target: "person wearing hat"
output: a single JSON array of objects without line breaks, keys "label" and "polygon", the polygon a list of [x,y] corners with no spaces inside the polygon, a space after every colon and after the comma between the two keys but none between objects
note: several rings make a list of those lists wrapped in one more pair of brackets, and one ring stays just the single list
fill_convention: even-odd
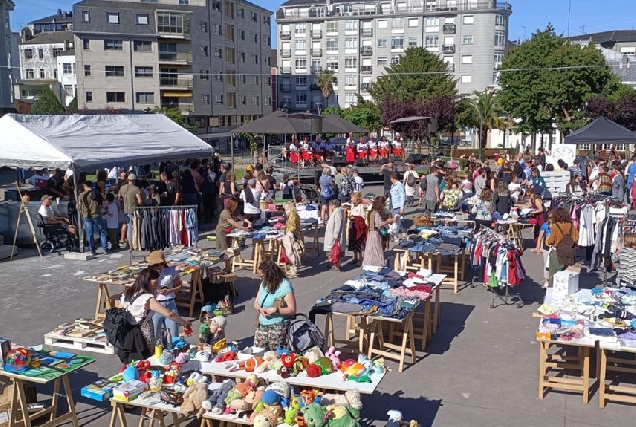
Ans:
[{"label": "person wearing hat", "polygon": [[[122,227],[122,236],[126,235],[128,244],[132,242],[132,219],[136,207],[144,204],[142,191],[135,184],[137,178],[134,173],[130,173],[127,177],[127,183],[121,187],[118,193],[118,197],[123,204],[123,208],[126,219]],[[120,242],[120,245],[125,244],[125,242]]]},{"label": "person wearing hat", "polygon": [[[176,293],[182,289],[182,282],[176,270],[166,263],[164,255],[162,251],[154,251],[145,259],[151,269],[152,268],[160,274],[157,280],[157,286],[155,292],[155,300],[164,307],[174,313],[178,313],[176,302]],[[162,331],[162,327],[166,328],[166,332],[170,331],[170,336],[175,337],[179,337],[179,324],[172,319],[167,317],[159,312],[155,312],[152,318],[153,322],[154,332],[156,339],[163,336]]]},{"label": "person wearing hat", "polygon": [[44,195],[41,199],[41,205],[38,211],[38,213],[42,218],[46,225],[56,225],[61,227],[72,234],[76,235],[77,231],[76,226],[70,225],[70,221],[66,218],[55,214],[51,207],[52,203],[53,197],[49,195]]},{"label": "person wearing hat", "polygon": [[214,310],[212,305],[206,305],[201,308],[199,335],[199,343],[213,345],[225,338],[225,328],[228,320],[222,316],[214,316],[213,312]]}]

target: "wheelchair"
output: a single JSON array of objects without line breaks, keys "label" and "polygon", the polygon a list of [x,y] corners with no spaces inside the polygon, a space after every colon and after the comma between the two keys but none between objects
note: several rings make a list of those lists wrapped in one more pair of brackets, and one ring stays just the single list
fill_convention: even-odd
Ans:
[{"label": "wheelchair", "polygon": [[40,250],[44,253],[49,254],[60,248],[64,248],[70,252],[76,247],[73,235],[67,231],[67,229],[60,225],[55,225],[47,224],[44,218],[40,214],[36,214],[37,226],[42,229],[45,239],[39,243]]}]

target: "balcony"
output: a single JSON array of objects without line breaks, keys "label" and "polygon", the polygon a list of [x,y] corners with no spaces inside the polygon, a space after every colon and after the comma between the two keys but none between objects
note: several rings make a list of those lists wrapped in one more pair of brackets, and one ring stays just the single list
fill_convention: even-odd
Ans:
[{"label": "balcony", "polygon": [[307,84],[298,84],[298,82],[295,86],[295,90],[298,91],[306,91],[308,88]]},{"label": "balcony", "polygon": [[360,84],[362,92],[363,91],[369,91],[370,87],[371,87],[371,83],[367,82],[364,82]]},{"label": "balcony", "polygon": [[193,78],[188,79],[182,78],[164,77],[160,77],[160,88],[182,89],[193,90]]},{"label": "balcony", "polygon": [[373,35],[373,29],[371,28],[362,28],[361,33],[362,36],[365,37],[372,37]]},{"label": "balcony", "polygon": [[280,35],[280,39],[283,40],[290,40],[291,38],[291,32],[281,32]]},{"label": "balcony", "polygon": [[314,57],[321,57],[322,55],[322,49],[311,49],[311,56]]},{"label": "balcony", "polygon": [[159,62],[164,63],[173,63],[188,64],[193,61],[193,55],[190,53],[163,52],[161,52],[160,50],[159,55]]},{"label": "balcony", "polygon": [[361,66],[360,69],[361,74],[371,74],[372,72],[373,67],[371,66]]},{"label": "balcony", "polygon": [[164,108],[170,109],[177,108],[183,112],[187,113],[194,112],[194,104],[192,103],[185,103],[165,102],[165,101],[161,103],[161,107]]},{"label": "balcony", "polygon": [[363,46],[360,51],[362,56],[372,56],[373,52],[372,47],[370,46]]},{"label": "balcony", "polygon": [[284,74],[291,74],[291,66],[287,66],[289,67],[281,67],[281,72]]},{"label": "balcony", "polygon": [[311,33],[311,38],[316,39],[318,39],[322,38],[322,31],[320,30],[312,30]]},{"label": "balcony", "polygon": [[443,45],[442,48],[442,52],[445,54],[454,54],[456,50],[456,48],[454,44],[452,45]]},{"label": "balcony", "polygon": [[446,34],[456,34],[456,25],[451,23],[448,23],[443,25],[443,33]]},{"label": "balcony", "polygon": [[281,49],[280,52],[281,57],[283,58],[287,58],[291,57],[291,49]]},{"label": "balcony", "polygon": [[309,88],[310,90],[315,91],[319,91],[323,90],[318,85],[317,83],[312,83]]},{"label": "balcony", "polygon": [[322,66],[312,66],[310,70],[312,74],[317,74],[321,73],[323,69]]},{"label": "balcony", "polygon": [[290,92],[291,90],[291,84],[281,84],[281,86],[280,87],[282,92]]}]

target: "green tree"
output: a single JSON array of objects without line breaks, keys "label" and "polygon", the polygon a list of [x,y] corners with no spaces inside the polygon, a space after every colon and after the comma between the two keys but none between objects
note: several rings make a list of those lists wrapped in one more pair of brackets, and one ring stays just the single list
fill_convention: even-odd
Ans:
[{"label": "green tree", "polygon": [[181,111],[177,108],[167,108],[164,107],[160,108],[156,108],[150,112],[157,114],[162,114],[184,128],[192,133],[195,133],[197,129],[197,126],[189,125],[186,120]]},{"label": "green tree", "polygon": [[335,76],[332,70],[326,69],[320,72],[317,79],[317,85],[321,90],[326,102],[325,103],[325,107],[328,108],[329,106],[329,99],[333,92],[333,85],[335,81]]},{"label": "green tree", "polygon": [[593,96],[603,92],[605,88],[612,80],[612,73],[600,51],[593,44],[583,47],[573,44],[556,34],[553,26],[549,25],[544,31],[537,31],[530,39],[508,53],[503,60],[499,82],[502,88],[498,95],[501,105],[511,116],[523,119],[523,123],[519,130],[530,132],[550,131],[554,121],[565,134],[585,123],[584,114],[585,103]]},{"label": "green tree", "polygon": [[339,106],[331,106],[322,110],[322,112],[321,112],[323,116],[331,115],[332,114],[342,118],[344,118],[344,110]]},{"label": "green tree", "polygon": [[77,95],[74,95],[76,96],[72,99],[67,108],[68,111],[73,112],[77,111],[78,109],[78,104]]},{"label": "green tree", "polygon": [[58,115],[64,113],[64,108],[54,93],[50,88],[46,87],[40,93],[37,100],[34,103],[31,108],[31,114],[38,115]]},{"label": "green tree", "polygon": [[478,119],[482,128],[481,130],[480,139],[481,148],[485,148],[487,141],[488,132],[494,129],[503,129],[505,125],[504,121],[499,118],[503,113],[495,92],[493,91],[486,91],[482,92],[474,91],[473,96],[470,101],[473,106],[473,109],[477,114]]},{"label": "green tree", "polygon": [[346,109],[342,110],[342,117],[346,120],[369,131],[379,130],[382,125],[382,114],[379,106],[371,101],[365,100],[360,96],[358,94],[357,104]]},{"label": "green tree", "polygon": [[385,68],[385,74],[381,76],[371,85],[370,92],[376,102],[380,104],[389,98],[401,101],[454,97],[456,93],[456,84],[448,70],[447,64],[436,55],[421,47],[413,47],[406,50],[397,63]]}]

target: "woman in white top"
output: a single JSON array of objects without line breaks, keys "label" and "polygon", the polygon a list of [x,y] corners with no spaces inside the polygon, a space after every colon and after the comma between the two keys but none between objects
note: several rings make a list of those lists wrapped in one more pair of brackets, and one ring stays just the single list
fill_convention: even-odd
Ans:
[{"label": "woman in white top", "polygon": [[[157,271],[160,275],[157,280],[158,284],[155,296],[156,301],[164,307],[174,313],[178,313],[176,302],[176,293],[182,289],[182,282],[175,269],[167,265],[164,255],[162,251],[154,251],[145,259],[149,267]],[[178,337],[179,333],[179,327],[178,323],[162,314],[157,312],[152,316],[154,335],[157,340],[161,338],[165,345],[169,343],[163,339],[162,326],[171,337]]]},{"label": "woman in white top", "polygon": [[118,356],[123,364],[128,364],[133,360],[143,360],[151,356],[155,345],[155,340],[152,317],[155,312],[164,316],[185,327],[189,327],[190,323],[182,318],[175,312],[170,311],[155,299],[155,294],[160,274],[156,269],[146,268],[139,273],[133,285],[127,289],[124,295],[122,304],[127,313],[128,323],[132,326],[126,333],[122,347],[117,349]]},{"label": "woman in white top", "polygon": [[253,178],[248,181],[246,186],[240,195],[240,199],[244,202],[244,217],[252,223],[260,218],[261,211],[260,208],[260,201],[261,191],[256,189],[256,180]]}]

